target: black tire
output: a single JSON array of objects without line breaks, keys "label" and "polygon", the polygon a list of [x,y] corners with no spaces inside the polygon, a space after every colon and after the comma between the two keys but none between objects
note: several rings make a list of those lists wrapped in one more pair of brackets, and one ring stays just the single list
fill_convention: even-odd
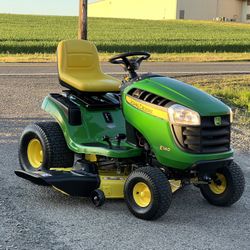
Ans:
[{"label": "black tire", "polygon": [[[72,167],[74,162],[74,152],[70,151],[67,145],[62,131],[58,123],[54,122],[40,122],[28,126],[25,128],[21,136],[19,144],[19,160],[21,168],[26,171],[31,171],[44,170],[52,168],[61,168]],[[28,156],[28,146],[31,140],[37,140],[40,142],[43,154],[42,159],[40,166],[34,167],[31,163]]]},{"label": "black tire", "polygon": [[94,190],[91,194],[91,200],[95,206],[96,207],[102,207],[100,206],[104,205],[105,201],[105,195],[103,191],[99,189]]},{"label": "black tire", "polygon": [[[131,213],[135,215],[138,218],[146,220],[155,220],[162,216],[166,213],[170,206],[172,199],[172,192],[170,184],[167,178],[160,169],[153,167],[142,167],[132,172],[127,179],[124,188],[124,195],[126,203]],[[146,185],[150,191],[150,195],[151,197],[150,202],[147,206],[143,207],[139,205],[135,200],[133,193],[135,186],[139,183],[147,184]]]},{"label": "black tire", "polygon": [[225,167],[217,170],[217,174],[221,174],[225,177],[226,183],[226,187],[224,192],[220,194],[217,194],[213,192],[209,185],[200,185],[200,187],[201,193],[206,200],[210,203],[217,206],[229,206],[237,202],[241,197],[244,191],[245,187],[245,181],[243,173],[239,165],[234,162],[227,167]]}]

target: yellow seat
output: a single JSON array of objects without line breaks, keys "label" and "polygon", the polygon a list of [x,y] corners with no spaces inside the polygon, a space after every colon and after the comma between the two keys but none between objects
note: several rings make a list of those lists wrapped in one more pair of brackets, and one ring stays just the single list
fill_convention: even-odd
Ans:
[{"label": "yellow seat", "polygon": [[58,66],[59,78],[62,84],[79,91],[84,92],[118,92],[121,82],[118,80],[110,76],[103,73],[100,67],[97,49],[94,43],[88,41],[82,40],[67,40],[59,43],[57,52],[58,54]]}]

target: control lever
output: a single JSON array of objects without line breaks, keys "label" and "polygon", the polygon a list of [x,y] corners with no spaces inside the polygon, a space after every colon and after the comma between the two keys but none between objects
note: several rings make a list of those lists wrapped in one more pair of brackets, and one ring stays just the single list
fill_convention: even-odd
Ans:
[{"label": "control lever", "polygon": [[103,141],[108,143],[109,147],[112,148],[112,143],[111,145],[110,137],[108,135],[104,135],[106,136],[103,136]]},{"label": "control lever", "polygon": [[118,136],[117,134],[115,138],[117,141],[117,146],[120,147],[121,141],[126,139],[126,135],[124,134],[118,134]]}]

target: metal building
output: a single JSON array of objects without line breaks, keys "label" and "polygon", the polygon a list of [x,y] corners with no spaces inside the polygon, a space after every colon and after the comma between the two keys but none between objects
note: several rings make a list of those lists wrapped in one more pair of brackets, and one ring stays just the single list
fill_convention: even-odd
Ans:
[{"label": "metal building", "polygon": [[104,17],[121,18],[144,19],[158,20],[171,19],[180,19],[203,20],[211,20],[217,18],[223,18],[223,19],[241,22],[250,22],[250,0],[96,0],[89,4],[89,16],[94,17]]}]

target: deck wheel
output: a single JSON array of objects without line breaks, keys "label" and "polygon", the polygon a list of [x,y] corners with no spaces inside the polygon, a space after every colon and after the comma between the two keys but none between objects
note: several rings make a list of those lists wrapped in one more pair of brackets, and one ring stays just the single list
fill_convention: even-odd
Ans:
[{"label": "deck wheel", "polygon": [[91,200],[96,207],[100,207],[100,206],[104,205],[105,201],[105,195],[103,191],[98,189],[97,189],[93,191],[90,198],[91,198]]}]

